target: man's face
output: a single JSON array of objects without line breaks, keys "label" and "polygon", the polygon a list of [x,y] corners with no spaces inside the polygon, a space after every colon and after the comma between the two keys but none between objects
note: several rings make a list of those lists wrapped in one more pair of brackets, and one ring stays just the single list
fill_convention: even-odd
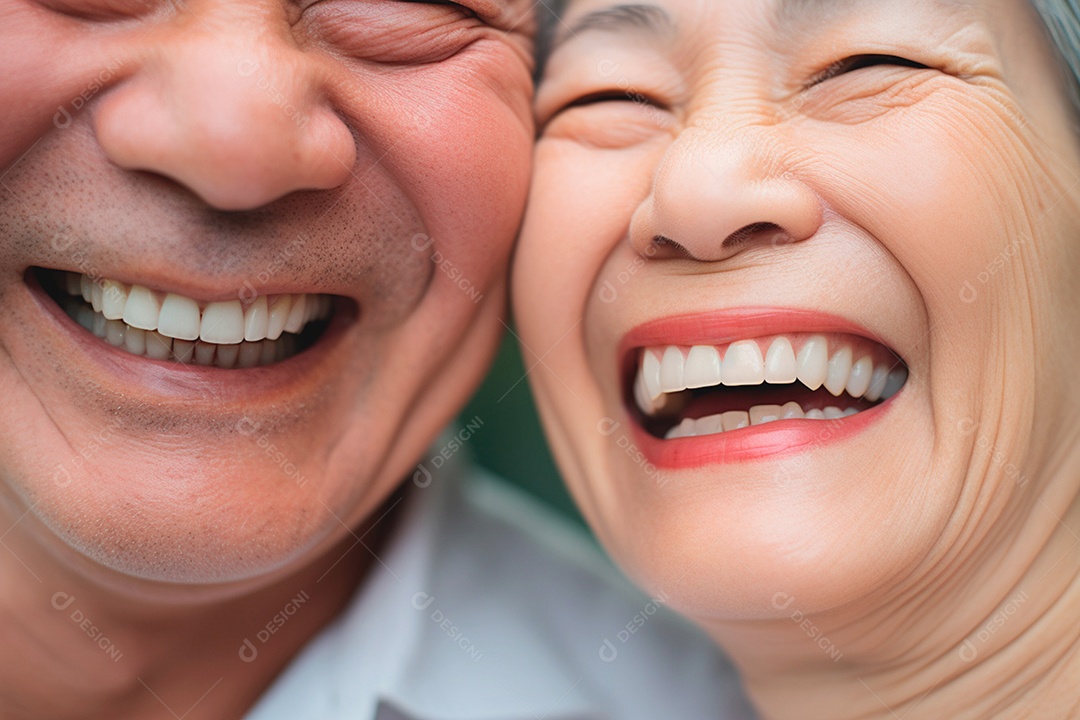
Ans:
[{"label": "man's face", "polygon": [[[63,554],[75,548],[103,574],[182,583],[265,582],[341,538],[381,503],[481,379],[499,336],[507,259],[526,193],[531,141],[531,3],[517,0],[463,0],[459,4],[372,0],[169,0],[0,0],[0,102],[5,112],[0,140],[0,394],[0,464],[7,507]],[[99,294],[98,312],[80,296],[80,282]],[[309,309],[290,318],[279,303],[300,304]]]}]

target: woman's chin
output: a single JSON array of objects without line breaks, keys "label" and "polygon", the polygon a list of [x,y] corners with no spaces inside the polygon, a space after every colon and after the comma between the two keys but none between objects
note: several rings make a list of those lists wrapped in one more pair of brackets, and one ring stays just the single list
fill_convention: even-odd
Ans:
[{"label": "woman's chin", "polygon": [[[614,433],[607,463],[621,483],[604,483],[617,488],[613,505],[599,518],[600,535],[625,570],[654,596],[665,598],[673,609],[703,621],[755,620],[824,612],[896,590],[919,561],[926,558],[946,528],[962,484],[944,485],[934,470],[932,424],[908,421],[917,408],[913,393],[875,411],[833,421],[776,423],[764,433],[751,428],[719,436],[661,441],[694,446],[681,452],[697,459],[667,468],[638,463],[629,449],[642,439]],[[744,456],[750,446],[769,450],[749,459]],[[640,527],[625,528],[628,519]]]}]

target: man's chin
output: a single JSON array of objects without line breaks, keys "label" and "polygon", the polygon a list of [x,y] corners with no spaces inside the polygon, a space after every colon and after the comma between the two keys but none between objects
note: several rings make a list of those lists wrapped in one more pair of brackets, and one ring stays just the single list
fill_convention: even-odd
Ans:
[{"label": "man's chin", "polygon": [[[113,449],[81,461],[54,442],[49,448],[39,445],[36,457],[0,460],[7,471],[3,493],[13,522],[45,558],[98,582],[130,587],[163,583],[210,589],[241,585],[249,589],[281,578],[347,535],[357,512],[374,513],[382,494],[370,487],[364,497],[357,497],[355,478],[335,478],[310,462],[294,465],[287,450],[274,445],[271,438],[244,439],[252,448],[217,446],[193,454],[178,448],[171,458],[157,449],[142,452],[136,439],[116,437]],[[38,561],[25,557],[31,571]]]},{"label": "man's chin", "polygon": [[[7,495],[14,499],[10,522],[23,516],[41,521],[35,532],[57,552],[95,573],[127,580],[194,585],[271,582],[351,536],[361,522],[374,514],[480,379],[494,351],[502,294],[484,284],[484,303],[472,302],[440,272],[428,286],[426,300],[390,333],[378,323],[378,298],[362,307],[359,299],[338,295],[322,328],[322,307],[309,319],[317,333],[295,353],[262,365],[222,367],[179,359],[141,356],[84,327],[77,318],[84,310],[71,271],[31,271],[0,289],[8,314],[0,319],[0,462]],[[233,303],[196,288],[183,290],[202,307],[201,321],[206,321],[210,303]],[[424,384],[439,373],[450,373],[456,382]],[[130,299],[137,291],[132,283],[121,288]]]}]

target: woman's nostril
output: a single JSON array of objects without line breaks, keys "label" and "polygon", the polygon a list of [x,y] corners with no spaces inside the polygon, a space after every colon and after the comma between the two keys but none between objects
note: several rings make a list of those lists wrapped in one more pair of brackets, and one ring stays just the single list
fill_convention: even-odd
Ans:
[{"label": "woman's nostril", "polygon": [[728,236],[722,244],[723,258],[698,257],[689,248],[668,236],[662,235],[654,236],[647,255],[654,259],[685,259],[703,262],[708,262],[732,256],[751,244],[767,245],[773,247],[790,244],[795,241],[791,234],[775,223],[767,222],[757,222],[743,227]]},{"label": "woman's nostril", "polygon": [[774,223],[768,222],[757,222],[743,227],[728,236],[723,243],[724,250],[730,253],[735,251],[755,240],[764,240],[773,246],[790,243],[792,239],[790,234]]},{"label": "woman's nostril", "polygon": [[650,256],[660,258],[664,257],[689,259],[696,260],[692,253],[683,245],[676,241],[664,235],[656,235],[653,240]]}]

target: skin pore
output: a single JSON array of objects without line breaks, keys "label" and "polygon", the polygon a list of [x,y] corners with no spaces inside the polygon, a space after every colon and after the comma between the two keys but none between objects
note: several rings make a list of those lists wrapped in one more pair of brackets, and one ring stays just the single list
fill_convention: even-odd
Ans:
[{"label": "skin pore", "polygon": [[[1080,544],[1080,384],[1070,381],[1080,342],[1074,308],[1080,307],[1080,159],[1065,79],[1036,13],[1026,1],[819,2],[666,0],[653,6],[620,7],[601,0],[577,0],[566,9],[536,98],[540,136],[529,208],[514,265],[513,298],[530,375],[551,444],[572,492],[603,544],[636,582],[703,626],[731,655],[764,718],[1014,717],[1077,716]],[[822,421],[797,418],[708,436],[666,440],[645,428],[633,383],[650,347],[716,345],[789,334],[800,344],[813,332],[894,354],[908,379],[894,396],[849,418]]]},{"label": "skin pore", "polygon": [[[0,629],[6,648],[0,663],[0,717],[217,718],[241,716],[306,641],[338,613],[361,581],[395,518],[395,488],[481,380],[501,336],[506,266],[526,195],[532,137],[532,4],[516,0],[466,0],[457,4],[368,0],[278,1],[0,0],[0,100],[7,110],[0,134],[0,391],[5,399],[0,414]],[[330,324],[307,351],[265,367],[227,369],[138,357],[86,333],[43,288],[53,270],[213,303],[297,293],[328,296]],[[249,663],[237,651],[302,592],[306,602]]]}]

